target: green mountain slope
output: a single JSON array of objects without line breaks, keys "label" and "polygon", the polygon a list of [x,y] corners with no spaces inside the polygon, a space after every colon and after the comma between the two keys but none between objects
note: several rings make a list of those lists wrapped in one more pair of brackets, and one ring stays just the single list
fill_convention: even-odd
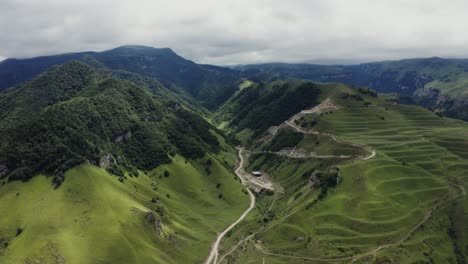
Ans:
[{"label": "green mountain slope", "polygon": [[[0,263],[200,263],[205,257],[217,232],[234,221],[248,203],[248,197],[241,191],[242,187],[235,179],[232,173],[212,158],[211,171],[210,176],[206,172],[204,162],[189,162],[178,156],[173,159],[172,163],[121,183],[118,178],[95,166],[81,165],[65,173],[66,180],[60,188],[53,190],[46,176],[36,176],[27,183],[15,182],[0,187],[0,210],[6,214],[0,221],[0,239],[2,243],[0,250]],[[171,174],[167,177],[163,176],[165,171]],[[217,197],[223,194],[223,200]]]},{"label": "green mountain slope", "polygon": [[[1,94],[0,143],[0,210],[6,215],[0,221],[0,263],[199,263],[204,259],[217,233],[236,219],[248,205],[248,197],[243,187],[232,172],[235,162],[235,150],[216,129],[201,116],[184,105],[185,100],[155,81],[128,74],[94,69],[80,62],[73,61],[53,68],[17,88]],[[124,74],[131,82],[117,78],[120,74]]]},{"label": "green mountain slope", "polygon": [[[276,187],[275,192],[261,192],[257,198],[258,212],[235,232],[225,243],[221,252],[224,263],[256,263],[264,261],[268,263],[431,263],[465,263],[467,258],[467,242],[468,200],[466,196],[468,165],[468,158],[466,154],[468,127],[466,122],[441,117],[423,108],[396,104],[383,100],[367,89],[336,84],[316,85],[322,92],[318,98],[322,103],[319,108],[315,108],[290,119],[291,126],[279,119],[275,129],[255,130],[247,135],[235,127],[229,129],[246,142],[250,157],[246,171],[261,170]],[[304,136],[290,141],[285,139],[291,130]],[[269,146],[276,146],[278,138],[289,143],[267,151]],[[269,124],[268,120],[257,119],[259,123]],[[231,99],[230,104],[235,104],[240,97]],[[228,117],[224,122],[237,118],[233,111],[234,117]],[[275,152],[286,146],[287,152]]]}]

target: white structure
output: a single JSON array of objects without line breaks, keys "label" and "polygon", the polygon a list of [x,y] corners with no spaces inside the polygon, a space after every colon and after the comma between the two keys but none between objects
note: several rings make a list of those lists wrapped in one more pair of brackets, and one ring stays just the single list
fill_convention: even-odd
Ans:
[{"label": "white structure", "polygon": [[262,176],[262,173],[259,171],[253,171],[252,174],[253,176],[258,177]]}]

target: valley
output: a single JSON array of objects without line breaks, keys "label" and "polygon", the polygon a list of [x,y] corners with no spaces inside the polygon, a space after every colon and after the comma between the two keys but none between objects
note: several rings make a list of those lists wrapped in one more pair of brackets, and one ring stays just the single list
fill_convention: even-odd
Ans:
[{"label": "valley", "polygon": [[323,83],[280,75],[265,67],[255,73],[193,63],[168,50],[137,46],[126,46],[104,52],[67,55],[33,60],[2,62],[6,76],[14,76],[16,67],[30,67],[28,71],[4,82],[25,81],[0,93],[0,209],[6,215],[0,219],[0,263],[227,263],[465,263],[468,255],[468,199],[466,195],[468,167],[468,123],[419,106],[403,104],[367,87],[335,82]]}]

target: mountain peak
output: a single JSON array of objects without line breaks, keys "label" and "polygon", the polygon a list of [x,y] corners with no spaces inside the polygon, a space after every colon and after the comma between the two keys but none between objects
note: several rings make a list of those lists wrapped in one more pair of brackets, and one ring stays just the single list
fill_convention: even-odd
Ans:
[{"label": "mountain peak", "polygon": [[125,45],[109,50],[103,52],[106,53],[114,53],[125,55],[146,54],[164,54],[177,55],[172,49],[168,48],[157,48],[148,46],[138,45]]}]

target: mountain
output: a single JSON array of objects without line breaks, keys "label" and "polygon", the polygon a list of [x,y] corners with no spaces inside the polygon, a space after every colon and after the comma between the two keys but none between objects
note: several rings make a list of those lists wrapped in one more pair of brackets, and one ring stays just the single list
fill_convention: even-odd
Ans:
[{"label": "mountain", "polygon": [[0,94],[0,210],[9,216],[0,219],[0,263],[7,263],[136,263],[187,263],[202,262],[217,231],[234,220],[248,202],[246,193],[231,171],[235,161],[235,150],[215,128],[202,117],[179,101],[173,101],[178,96],[162,86],[146,87],[115,77],[112,72],[97,70],[81,62],[72,61],[54,67],[23,84]]},{"label": "mountain", "polygon": [[[215,150],[219,143],[216,137],[209,132],[210,126],[204,119],[167,98],[157,98],[147,90],[134,84],[96,71],[84,64],[74,61],[55,67],[20,87],[3,94],[0,98],[2,102],[1,111],[2,115],[0,120],[2,137],[0,162],[10,173],[6,175],[9,179],[28,179],[34,174],[39,172],[54,173],[58,178],[68,169],[87,160],[96,165],[106,160],[122,160],[122,165],[128,169],[134,168],[148,170],[170,161],[169,153],[177,153],[189,158],[201,158],[208,149]],[[182,127],[186,133],[182,135]]]},{"label": "mountain", "polygon": [[79,60],[97,69],[105,69],[119,74],[121,78],[128,77],[134,79],[130,74],[137,75],[141,78],[148,78],[155,79],[170,90],[209,109],[215,109],[220,106],[236,92],[240,83],[245,79],[250,79],[254,81],[264,81],[289,78],[305,79],[323,83],[338,82],[369,87],[380,93],[393,93],[397,95],[395,99],[400,102],[415,104],[432,109],[446,116],[468,120],[468,90],[466,85],[468,78],[468,60],[434,58],[379,62],[354,65],[337,65],[331,66],[307,64],[292,64],[276,63],[252,65],[242,65],[231,68],[197,64],[178,55],[168,48],[155,48],[143,46],[124,46],[102,52],[89,52],[75,53],[26,59],[10,59],[0,62],[0,91],[29,80],[53,66],[72,60]]},{"label": "mountain", "polygon": [[31,80],[32,78],[45,71],[52,67],[52,66],[62,64],[68,61],[77,60],[82,57],[90,53],[72,53],[68,54],[59,55],[51,56],[45,56],[28,59],[7,59],[0,62],[0,92],[10,87],[12,87],[20,83]]},{"label": "mountain", "polygon": [[[401,61],[401,69],[393,64],[369,65],[367,70],[356,70],[349,66],[294,65],[275,64],[259,66],[251,65],[237,71],[206,65],[198,65],[179,57],[170,50],[133,46],[127,46],[106,52],[78,54],[76,59],[55,65],[0,93],[0,212],[0,263],[323,263],[465,263],[468,258],[468,199],[466,195],[468,166],[468,123],[419,106],[400,104],[396,95],[380,94],[366,86],[371,82],[388,92],[396,86],[406,84],[416,87],[429,77],[436,79],[443,71],[456,72],[454,66],[443,66],[437,58],[424,69],[422,61]],[[424,88],[400,91],[400,100],[407,96],[414,100]],[[391,75],[392,71],[404,73],[406,68],[417,72],[414,78]],[[367,85],[335,83],[333,77],[352,84],[354,77]],[[462,81],[463,72],[448,79]],[[306,80],[324,77],[321,82]],[[209,99],[205,92],[216,96]]]},{"label": "mountain", "polygon": [[295,78],[306,79],[321,82],[338,82],[369,87],[380,93],[394,93],[400,96],[400,101],[416,104],[430,108],[448,116],[468,120],[468,90],[467,86],[468,76],[468,60],[456,59],[429,58],[425,59],[414,59],[369,63],[348,66],[342,65],[331,66],[304,64],[284,64],[280,63],[238,66],[234,68],[252,76],[259,76],[263,79],[272,79]]},{"label": "mountain", "polygon": [[[367,88],[334,83],[324,84],[302,81],[277,80],[272,82],[253,84],[232,98],[218,113],[220,127],[244,144],[245,171],[259,171],[264,175],[251,181],[253,186],[272,189],[261,190],[256,198],[259,215],[248,220],[237,230],[235,237],[246,237],[247,240],[227,239],[225,249],[235,249],[240,242],[244,249],[234,250],[226,260],[235,263],[257,263],[265,260],[274,263],[328,262],[333,263],[466,263],[467,255],[468,215],[466,211],[468,200],[466,195],[468,166],[468,122],[442,117],[424,108],[399,104],[385,99]],[[315,96],[302,98],[308,103],[284,115],[278,115],[297,106],[283,100],[287,93],[294,93],[301,86]],[[261,115],[251,116],[242,112],[243,107]],[[280,91],[274,98],[270,97],[273,91]],[[254,234],[250,241],[248,234]],[[299,104],[303,101],[294,99]]]},{"label": "mountain", "polygon": [[96,68],[104,68],[113,71],[125,71],[156,79],[173,90],[182,91],[197,99],[210,108],[216,107],[229,97],[235,90],[240,77],[238,72],[225,68],[208,65],[200,65],[179,56],[170,49],[166,48],[156,48],[141,46],[124,46],[103,52],[90,52],[76,53],[52,56],[47,56],[30,59],[10,59],[0,62],[0,91],[29,80],[53,66],[72,60],[80,60]]}]

